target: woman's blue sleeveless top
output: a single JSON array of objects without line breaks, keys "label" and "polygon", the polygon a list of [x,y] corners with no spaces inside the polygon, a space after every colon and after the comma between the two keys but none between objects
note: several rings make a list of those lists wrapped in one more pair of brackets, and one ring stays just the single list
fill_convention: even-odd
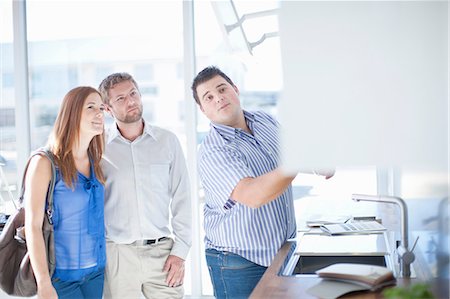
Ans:
[{"label": "woman's blue sleeveless top", "polygon": [[80,280],[85,276],[105,267],[106,259],[104,220],[104,186],[96,179],[91,160],[90,175],[90,179],[78,172],[78,179],[74,186],[74,191],[66,185],[58,168],[54,193],[54,209],[53,213],[56,267],[53,278],[58,278],[64,281],[75,281]]}]

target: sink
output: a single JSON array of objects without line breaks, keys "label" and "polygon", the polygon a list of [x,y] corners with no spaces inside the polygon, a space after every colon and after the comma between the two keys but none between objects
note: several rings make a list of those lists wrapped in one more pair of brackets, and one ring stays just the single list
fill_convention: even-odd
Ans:
[{"label": "sink", "polygon": [[349,263],[366,264],[382,266],[387,267],[386,256],[372,256],[362,255],[360,256],[356,255],[338,256],[334,255],[326,256],[303,256],[295,255],[298,256],[298,260],[292,273],[292,275],[301,274],[315,274],[315,270],[316,271],[330,265],[337,263]]},{"label": "sink", "polygon": [[318,270],[327,266],[337,263],[348,263],[367,264],[387,267],[395,273],[389,248],[387,239],[384,233],[353,235],[344,235],[332,236],[321,234],[306,234],[300,236],[296,241],[296,245],[291,247],[291,251],[286,260],[280,272],[280,275],[287,276],[312,275]]}]

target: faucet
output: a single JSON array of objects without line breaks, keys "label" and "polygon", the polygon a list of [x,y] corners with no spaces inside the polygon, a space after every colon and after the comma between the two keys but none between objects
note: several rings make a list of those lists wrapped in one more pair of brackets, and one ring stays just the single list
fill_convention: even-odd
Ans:
[{"label": "faucet", "polygon": [[388,196],[380,196],[357,194],[352,194],[352,200],[359,202],[360,201],[369,201],[391,203],[397,204],[400,208],[401,218],[401,242],[397,249],[397,253],[400,266],[400,273],[401,277],[411,277],[411,270],[410,265],[414,262],[415,258],[413,251],[416,244],[417,240],[411,250],[409,250],[408,245],[408,218],[407,207],[405,202],[402,198],[398,197]]}]

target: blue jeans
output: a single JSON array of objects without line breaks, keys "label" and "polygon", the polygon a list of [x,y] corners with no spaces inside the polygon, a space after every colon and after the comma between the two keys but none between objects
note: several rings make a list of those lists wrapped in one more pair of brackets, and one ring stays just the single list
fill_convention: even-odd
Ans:
[{"label": "blue jeans", "polygon": [[248,298],[266,270],[267,268],[254,263],[238,255],[228,252],[223,252],[212,249],[205,249],[206,260],[214,290],[214,296],[219,299],[238,298]]},{"label": "blue jeans", "polygon": [[58,295],[58,299],[101,299],[103,294],[104,276],[104,269],[100,270],[85,276],[82,280],[76,281],[62,281],[57,278],[52,279],[52,283]]}]

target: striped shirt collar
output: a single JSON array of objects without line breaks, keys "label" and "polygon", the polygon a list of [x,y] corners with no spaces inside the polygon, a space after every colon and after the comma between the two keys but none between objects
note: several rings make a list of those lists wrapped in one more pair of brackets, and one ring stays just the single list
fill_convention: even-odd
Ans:
[{"label": "striped shirt collar", "polygon": [[[115,138],[119,137],[119,136],[123,138],[117,126],[117,124],[115,121],[109,128],[107,136],[107,144],[111,143]],[[143,119],[142,120],[144,124],[144,130],[142,135],[140,136],[148,135],[154,139],[157,140],[157,139],[152,129],[152,126],[147,122]]]},{"label": "striped shirt collar", "polygon": [[[211,122],[210,126],[216,130],[225,140],[229,142],[233,141],[240,132],[244,132],[245,133],[242,129],[232,127]],[[244,116],[246,123],[249,128],[253,133],[254,135],[254,123],[258,121],[256,115],[252,113],[245,110],[243,110]]]}]

